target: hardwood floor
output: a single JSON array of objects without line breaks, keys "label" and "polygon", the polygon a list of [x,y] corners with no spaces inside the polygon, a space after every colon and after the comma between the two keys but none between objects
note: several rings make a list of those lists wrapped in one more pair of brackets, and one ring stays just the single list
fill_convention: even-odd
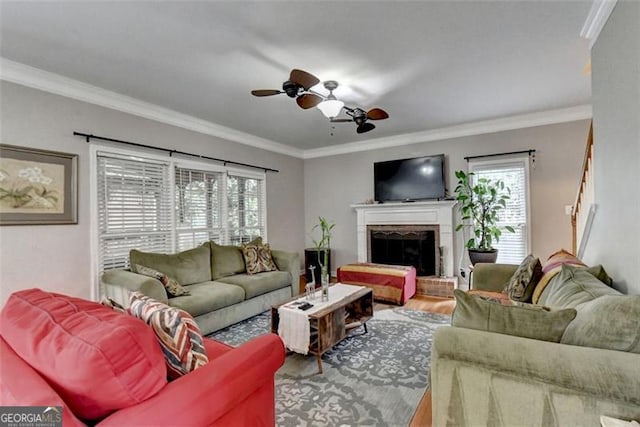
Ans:
[{"label": "hardwood floor", "polygon": [[[455,306],[455,299],[420,295],[416,295],[407,302],[404,307],[410,309],[451,315]],[[410,427],[432,427],[432,421],[431,390],[428,390],[422,398],[410,423]],[[374,307],[374,311],[382,309],[392,308],[397,306],[377,303]],[[304,290],[305,283],[304,276],[301,276],[300,283],[300,288],[302,294]]]},{"label": "hardwood floor", "polygon": [[[417,295],[404,304],[406,308],[451,315],[455,306],[455,299]],[[418,406],[409,427],[432,427],[432,411],[431,392],[429,389],[424,395]]]}]

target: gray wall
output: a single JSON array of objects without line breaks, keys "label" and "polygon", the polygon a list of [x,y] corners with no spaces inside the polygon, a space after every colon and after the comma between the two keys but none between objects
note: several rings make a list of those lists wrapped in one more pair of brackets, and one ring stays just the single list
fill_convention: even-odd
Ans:
[{"label": "gray wall", "polygon": [[82,138],[71,136],[75,130],[153,145],[259,165],[281,170],[278,174],[269,173],[267,177],[268,237],[272,247],[300,252],[304,243],[303,184],[303,160],[223,140],[93,105],[2,81],[0,85],[1,115],[1,143],[79,154],[79,223],[75,225],[37,226],[0,226],[0,306],[12,291],[32,287],[37,287],[86,298],[91,296],[90,247],[91,234],[90,223],[90,170],[89,145]]},{"label": "gray wall", "polygon": [[592,97],[594,120],[594,145],[595,201],[597,208],[592,229],[588,239],[584,258],[589,264],[602,263],[613,278],[615,287],[624,293],[640,294],[640,184],[638,176],[640,159],[640,1],[618,1],[616,6],[592,50]]},{"label": "gray wall", "polygon": [[[533,149],[537,149],[535,167],[531,169],[530,178],[532,229],[532,252],[543,259],[560,248],[571,249],[571,232],[570,217],[565,214],[564,206],[573,204],[580,175],[588,131],[589,121],[585,120],[567,123],[444,140],[400,147],[305,160],[305,227],[308,233],[317,221],[318,216],[323,216],[336,222],[332,245],[332,268],[357,260],[356,228],[356,215],[350,205],[373,197],[373,163],[379,161],[446,153],[447,186],[452,194],[455,185],[454,170],[466,169],[465,156],[470,156]],[[455,272],[462,245],[460,233],[456,233]],[[307,246],[312,243],[307,237]]]}]

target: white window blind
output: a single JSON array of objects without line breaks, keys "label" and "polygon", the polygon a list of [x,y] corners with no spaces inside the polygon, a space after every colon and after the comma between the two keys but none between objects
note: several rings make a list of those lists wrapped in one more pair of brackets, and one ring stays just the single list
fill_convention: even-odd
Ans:
[{"label": "white window blind", "polygon": [[246,243],[259,236],[264,236],[266,227],[265,204],[263,184],[263,179],[229,175],[227,179],[228,223],[228,236],[230,244],[239,244]]},{"label": "white window blind", "polygon": [[[498,243],[492,244],[498,251],[497,263],[518,264],[530,253],[529,236],[530,225],[529,210],[528,158],[477,162],[469,161],[469,170],[475,174],[475,178],[486,178],[494,181],[499,179],[504,181],[506,187],[511,188],[510,198],[505,209],[500,212],[498,225],[502,230],[502,234]],[[511,233],[504,228],[508,226],[514,227],[515,233]]]},{"label": "white window blind", "polygon": [[196,247],[209,240],[224,244],[236,244],[245,243],[259,236],[266,237],[266,189],[265,175],[222,168],[216,166],[172,159],[144,158],[136,154],[118,150],[116,152],[96,151],[96,215],[98,227],[98,273],[109,269],[129,267],[129,253],[132,248],[150,252],[173,253]]},{"label": "white window blind", "polygon": [[99,270],[129,267],[129,252],[132,248],[155,252],[172,252],[172,228],[169,171],[169,164],[136,157],[120,156],[97,152],[98,216]]},{"label": "white window blind", "polygon": [[224,189],[223,182],[224,176],[223,172],[210,172],[183,168],[175,166],[175,201],[176,223],[176,244],[179,251],[195,247],[209,240],[213,240],[217,242],[226,242],[225,229],[222,219],[223,215],[222,208],[223,193]]}]

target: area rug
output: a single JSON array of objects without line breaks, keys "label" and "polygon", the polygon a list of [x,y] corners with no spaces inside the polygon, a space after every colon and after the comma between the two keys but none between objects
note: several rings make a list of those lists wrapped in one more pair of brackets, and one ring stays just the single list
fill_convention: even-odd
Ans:
[{"label": "area rug", "polygon": [[[432,339],[434,329],[450,323],[450,316],[398,308],[377,311],[367,324],[368,332],[362,335],[363,328],[354,329],[350,336],[322,356],[324,374],[319,374],[315,356],[294,354],[288,355],[284,364],[276,374],[276,423],[280,426],[363,426],[367,425],[404,426],[408,425],[420,401],[429,385],[429,374]],[[211,338],[236,346],[270,330],[270,314],[266,312],[250,319],[211,334]]]}]

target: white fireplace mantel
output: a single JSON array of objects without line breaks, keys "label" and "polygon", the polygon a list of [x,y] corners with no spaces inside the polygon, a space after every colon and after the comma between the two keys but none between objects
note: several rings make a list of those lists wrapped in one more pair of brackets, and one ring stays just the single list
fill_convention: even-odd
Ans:
[{"label": "white fireplace mantel", "polygon": [[445,276],[453,276],[454,268],[453,225],[453,211],[456,201],[422,201],[424,202],[369,204],[355,204],[350,206],[357,212],[357,253],[359,262],[367,262],[367,225],[439,225],[439,243],[443,250],[443,268]]}]

